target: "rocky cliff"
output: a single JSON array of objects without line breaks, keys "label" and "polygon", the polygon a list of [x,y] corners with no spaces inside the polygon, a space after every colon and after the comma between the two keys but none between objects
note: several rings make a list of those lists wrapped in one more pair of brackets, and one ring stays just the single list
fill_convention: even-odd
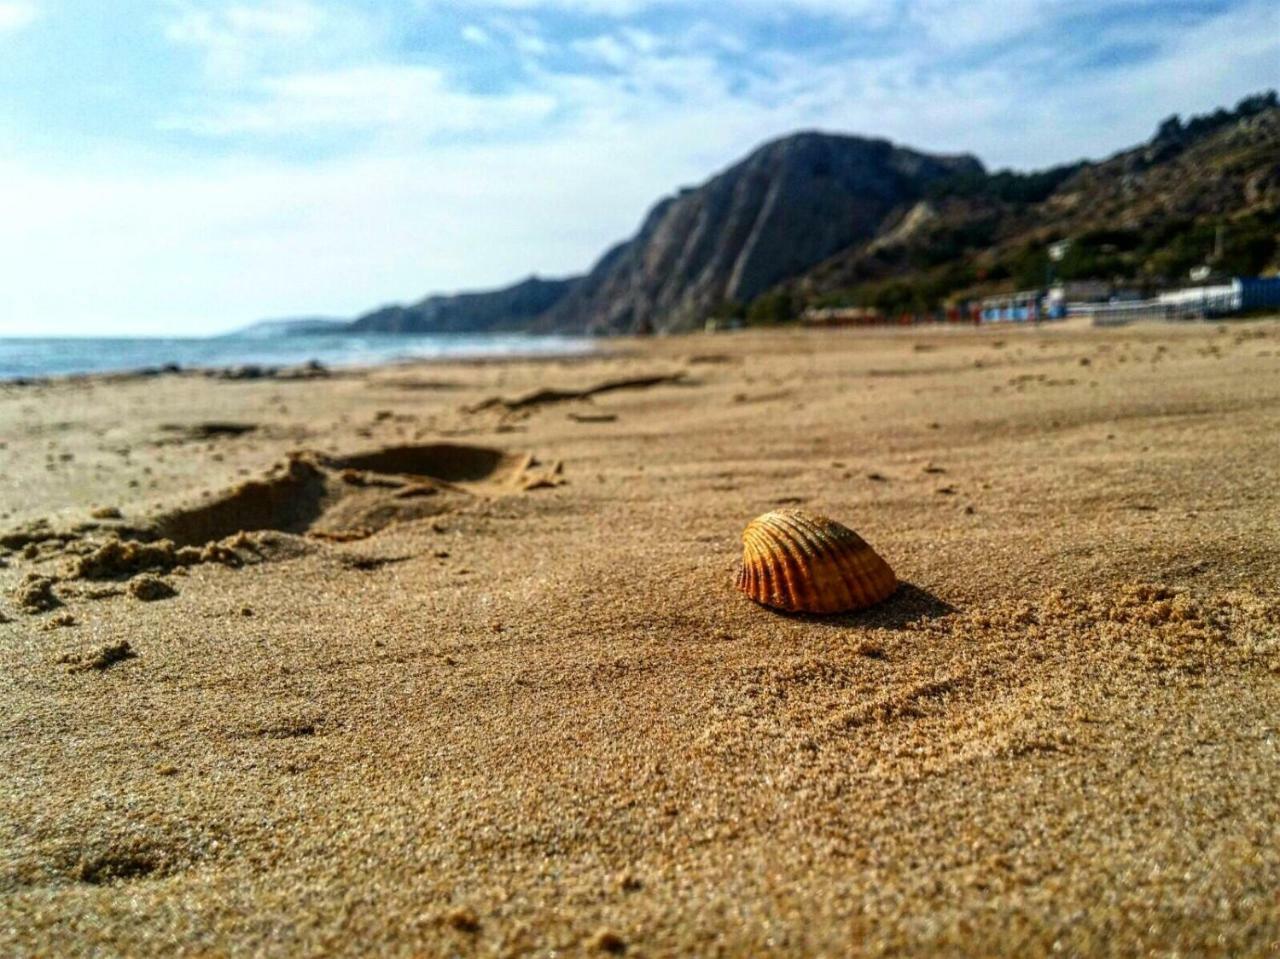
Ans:
[{"label": "rocky cliff", "polygon": [[839,251],[876,235],[891,212],[923,195],[932,183],[961,174],[982,175],[982,166],[974,157],[933,156],[897,147],[887,141],[802,132],[767,144],[705,184],[659,202],[650,212],[634,238],[612,249],[539,322],[539,327],[612,333],[687,329],[700,325],[708,312],[727,302],[747,303],[783,280],[797,276]]}]

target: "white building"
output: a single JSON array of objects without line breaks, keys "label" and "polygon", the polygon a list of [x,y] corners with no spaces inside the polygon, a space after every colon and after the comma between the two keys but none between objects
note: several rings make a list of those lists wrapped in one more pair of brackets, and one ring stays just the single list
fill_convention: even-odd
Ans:
[{"label": "white building", "polygon": [[1243,292],[1241,279],[1234,279],[1228,283],[1208,286],[1191,287],[1162,293],[1157,296],[1156,302],[1164,306],[1168,306],[1181,313],[1194,313],[1210,315],[1219,314],[1228,314],[1237,312],[1243,307]]}]

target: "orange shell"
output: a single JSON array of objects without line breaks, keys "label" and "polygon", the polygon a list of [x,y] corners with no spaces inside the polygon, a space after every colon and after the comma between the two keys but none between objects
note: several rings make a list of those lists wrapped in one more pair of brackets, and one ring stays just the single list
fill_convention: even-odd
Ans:
[{"label": "orange shell", "polygon": [[856,532],[826,517],[792,509],[768,512],[752,521],[743,533],[744,557],[736,578],[736,587],[762,605],[795,612],[830,613],[866,608],[892,595],[899,582],[891,568]]}]

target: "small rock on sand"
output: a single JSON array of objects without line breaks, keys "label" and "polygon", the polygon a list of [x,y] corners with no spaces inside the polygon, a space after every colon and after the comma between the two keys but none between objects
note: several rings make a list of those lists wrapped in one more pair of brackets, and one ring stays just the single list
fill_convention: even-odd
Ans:
[{"label": "small rock on sand", "polygon": [[137,653],[132,650],[127,639],[96,647],[82,654],[66,654],[59,659],[60,662],[68,664],[68,672],[79,672],[91,670],[103,671],[120,662],[136,657]]},{"label": "small rock on sand", "polygon": [[177,591],[172,585],[162,578],[153,574],[143,573],[132,578],[128,585],[128,590],[131,596],[141,601],[148,602],[170,598],[177,595]]},{"label": "small rock on sand", "polygon": [[62,605],[61,601],[53,591],[54,580],[31,572],[14,591],[14,600],[20,609],[28,613],[46,612]]},{"label": "small rock on sand", "polygon": [[461,932],[470,933],[477,933],[480,928],[480,921],[475,911],[467,907],[461,907],[450,910],[445,917],[446,924]]},{"label": "small rock on sand", "polygon": [[589,943],[590,947],[596,951],[619,955],[625,952],[627,948],[626,941],[614,931],[607,929],[601,929],[594,934]]}]

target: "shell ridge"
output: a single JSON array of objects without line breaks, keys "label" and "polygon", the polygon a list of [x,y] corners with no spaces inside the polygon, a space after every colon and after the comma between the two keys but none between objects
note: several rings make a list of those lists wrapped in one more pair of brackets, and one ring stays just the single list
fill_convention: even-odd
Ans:
[{"label": "shell ridge", "polygon": [[893,586],[896,581],[884,560],[855,531],[839,526],[849,549],[841,551],[841,570],[851,588],[855,592],[857,603],[861,606],[873,605],[886,597],[893,589],[885,590],[886,571]]},{"label": "shell ridge", "polygon": [[790,610],[805,608],[807,600],[803,572],[803,548],[791,538],[780,511],[765,515],[758,521],[766,534],[772,549],[768,550],[764,565],[778,573],[781,584],[785,584],[785,591],[780,590],[774,594],[779,602],[774,604]]},{"label": "shell ridge", "polygon": [[778,584],[777,571],[766,550],[761,549],[756,557],[755,572],[759,578],[758,591],[754,595],[762,602],[776,607],[782,596]]},{"label": "shell ridge", "polygon": [[854,595],[854,599],[861,605],[870,605],[877,600],[867,582],[867,577],[864,572],[867,548],[855,553],[846,553],[841,559],[841,568],[842,574]]},{"label": "shell ridge", "polygon": [[786,518],[789,525],[807,540],[810,546],[809,552],[814,561],[814,573],[820,573],[824,568],[829,572],[821,577],[827,586],[837,590],[834,594],[824,597],[815,594],[815,604],[824,607],[848,607],[855,599],[841,567],[842,551],[836,538],[828,532],[834,524],[830,521],[820,525],[815,518],[811,518],[802,513],[792,513]]},{"label": "shell ridge", "polygon": [[754,525],[748,527],[743,535],[744,551],[743,563],[739,571],[739,588],[752,597],[758,596],[760,587],[760,576],[758,567],[759,553]]},{"label": "shell ridge", "polygon": [[803,549],[780,524],[769,527],[775,544],[784,555],[775,559],[778,568],[786,587],[785,597],[788,608],[795,609],[802,608],[805,601],[805,578],[803,574]]}]

